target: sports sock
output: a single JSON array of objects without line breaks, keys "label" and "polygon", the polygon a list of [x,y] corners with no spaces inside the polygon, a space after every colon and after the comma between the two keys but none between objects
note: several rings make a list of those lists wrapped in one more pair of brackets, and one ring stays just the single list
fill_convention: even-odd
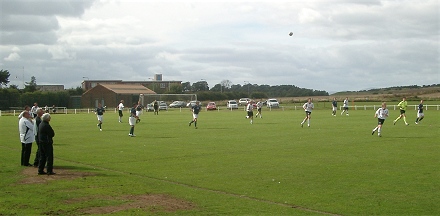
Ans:
[{"label": "sports sock", "polygon": [[310,119],[307,120],[308,124],[309,126],[310,124]]},{"label": "sports sock", "polygon": [[195,127],[197,127],[197,121],[195,121],[194,124]]},{"label": "sports sock", "polygon": [[381,128],[378,128],[378,132],[380,135],[381,131]]},{"label": "sports sock", "polygon": [[406,117],[404,115],[403,119],[405,123],[406,124],[407,124]]},{"label": "sports sock", "polygon": [[103,124],[101,123],[99,123],[99,128],[102,129],[101,125]]},{"label": "sports sock", "polygon": [[376,127],[372,130],[375,131],[379,128],[377,127]]},{"label": "sports sock", "polygon": [[423,118],[425,117],[421,117],[419,120],[419,123]]},{"label": "sports sock", "polygon": [[419,118],[416,118],[415,122],[418,122],[419,120]]}]

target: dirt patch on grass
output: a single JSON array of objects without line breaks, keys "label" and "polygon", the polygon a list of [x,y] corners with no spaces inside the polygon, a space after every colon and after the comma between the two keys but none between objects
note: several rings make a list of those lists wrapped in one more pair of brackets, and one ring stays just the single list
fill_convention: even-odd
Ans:
[{"label": "dirt patch on grass", "polygon": [[26,177],[17,183],[22,184],[36,184],[47,183],[48,181],[59,180],[63,180],[61,179],[67,180],[72,179],[83,178],[96,175],[97,174],[91,173],[75,171],[74,171],[67,169],[54,167],[54,171],[56,172],[56,175],[38,175],[38,169],[33,167],[30,167],[23,170],[22,174]]},{"label": "dirt patch on grass", "polygon": [[123,201],[123,204],[110,206],[92,207],[77,210],[81,213],[86,214],[108,214],[126,210],[131,209],[140,209],[147,212],[174,212],[184,210],[190,210],[195,208],[195,205],[187,201],[172,197],[168,195],[162,194],[147,194],[145,195],[128,195],[117,197],[86,197],[67,200],[65,202],[70,204],[74,203],[83,202],[87,202],[90,200],[102,199],[105,200],[116,200]]},{"label": "dirt patch on grass", "polygon": [[[148,212],[174,212],[195,209],[195,205],[193,203],[164,194],[148,194],[144,195],[126,195],[117,197],[107,196],[98,196],[100,197],[93,196],[71,199],[65,201],[66,204],[70,204],[88,202],[95,200],[116,201],[123,203],[110,206],[90,207],[76,210],[81,214],[107,214],[132,209],[139,209]],[[22,174],[26,177],[17,183],[20,184],[41,184],[56,180],[68,180],[80,178],[85,178],[91,176],[95,176],[97,174],[70,170],[63,168],[54,167],[54,171],[58,174],[52,175],[38,175],[38,169],[33,167],[23,169]],[[48,214],[53,214],[53,212],[49,212]]]}]

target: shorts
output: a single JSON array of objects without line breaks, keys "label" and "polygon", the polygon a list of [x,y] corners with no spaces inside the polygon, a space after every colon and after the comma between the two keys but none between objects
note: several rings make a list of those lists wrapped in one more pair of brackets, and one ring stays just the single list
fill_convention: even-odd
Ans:
[{"label": "shorts", "polygon": [[136,118],[135,117],[131,117],[130,115],[129,120],[129,124],[130,126],[134,126],[136,123]]},{"label": "shorts", "polygon": [[257,110],[260,114],[261,112],[262,108],[258,108]]},{"label": "shorts", "polygon": [[253,117],[253,111],[247,111],[247,116],[249,117]]},{"label": "shorts", "polygon": [[121,110],[119,110],[119,116],[122,117],[123,117],[123,111]]},{"label": "shorts", "polygon": [[198,114],[194,114],[193,112],[193,119],[197,119],[198,118]]},{"label": "shorts", "polygon": [[383,125],[385,120],[386,119],[382,119],[378,118],[378,125]]},{"label": "shorts", "polygon": [[400,114],[403,115],[401,114],[405,114],[406,111],[404,110],[400,110]]},{"label": "shorts", "polygon": [[140,116],[141,115],[141,111],[136,111],[136,116]]},{"label": "shorts", "polygon": [[97,115],[97,117],[98,121],[103,122],[103,115]]},{"label": "shorts", "polygon": [[417,113],[417,117],[420,118],[420,117],[424,117],[424,113]]},{"label": "shorts", "polygon": [[348,111],[349,108],[347,107],[343,107],[344,110]]},{"label": "shorts", "polygon": [[337,111],[337,107],[333,107],[332,110],[333,111]]},{"label": "shorts", "polygon": [[309,111],[305,111],[306,115],[307,116],[311,115],[311,112]]}]

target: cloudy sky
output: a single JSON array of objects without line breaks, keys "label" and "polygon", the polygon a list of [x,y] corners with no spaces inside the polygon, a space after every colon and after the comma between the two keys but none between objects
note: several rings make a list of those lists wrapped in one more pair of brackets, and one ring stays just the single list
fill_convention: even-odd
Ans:
[{"label": "cloudy sky", "polygon": [[438,0],[345,0],[243,1],[193,1],[179,0],[171,1],[85,0],[1,0],[0,68],[11,72],[10,83],[21,86],[34,75],[38,84],[63,84],[66,88],[79,87],[84,79],[150,80],[157,73],[163,74],[163,79],[196,82],[205,79],[211,87],[225,79],[243,85],[247,81],[253,84],[265,84],[274,85],[291,84],[301,87],[329,91],[360,90],[369,88],[408,85],[420,85],[440,83],[440,8]]}]

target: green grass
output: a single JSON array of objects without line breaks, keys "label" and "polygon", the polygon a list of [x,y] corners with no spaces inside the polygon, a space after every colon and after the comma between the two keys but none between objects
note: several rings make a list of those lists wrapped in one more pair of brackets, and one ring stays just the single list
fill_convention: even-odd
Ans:
[{"label": "green grass", "polygon": [[[440,215],[440,166],[438,162],[440,155],[440,111],[428,110],[425,118],[420,125],[414,125],[415,111],[407,111],[409,126],[404,126],[402,119],[394,126],[391,121],[399,115],[398,111],[390,110],[392,116],[387,119],[383,128],[383,137],[371,136],[371,129],[377,125],[373,110],[350,111],[350,116],[331,116],[329,110],[314,110],[310,129],[299,125],[304,116],[303,111],[263,109],[263,119],[255,119],[252,126],[246,118],[244,110],[202,112],[199,116],[198,130],[187,126],[192,114],[186,110],[180,111],[161,112],[158,117],[149,112],[141,116],[142,122],[135,127],[136,138],[128,137],[129,129],[126,116],[123,123],[118,123],[116,114],[112,112],[105,113],[102,133],[96,127],[96,116],[92,114],[58,114],[53,116],[51,124],[57,134],[54,140],[55,167],[62,167],[81,172],[93,172],[97,175],[70,180],[59,180],[41,184],[16,184],[24,177],[21,172],[24,168],[19,166],[20,145],[18,137],[17,118],[10,116],[0,116],[1,151],[0,178],[0,215],[26,215],[53,214],[76,215],[80,209],[96,206],[112,206],[127,202],[123,199],[108,200],[101,197],[105,196],[118,197],[131,194],[167,194],[193,203],[197,208],[176,212],[151,212],[140,209],[130,209],[114,214],[209,215],[321,215],[325,213],[344,215]],[[65,200],[84,197],[97,197],[89,202],[69,203]]]}]

